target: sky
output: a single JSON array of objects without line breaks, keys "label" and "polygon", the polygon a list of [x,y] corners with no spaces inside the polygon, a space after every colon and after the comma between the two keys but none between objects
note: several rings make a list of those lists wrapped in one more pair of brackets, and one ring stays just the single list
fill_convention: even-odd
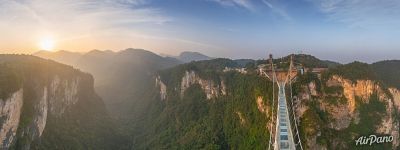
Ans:
[{"label": "sky", "polygon": [[322,59],[327,59],[347,63],[355,60],[369,62],[387,59],[400,59],[400,0],[250,0],[79,0],[0,0],[0,53],[33,53],[48,46],[55,50],[64,50],[80,52],[86,52],[94,49],[107,50],[122,50],[128,48],[142,48],[160,54],[176,55],[183,51],[197,51],[214,57],[239,58],[249,58],[258,59],[267,57],[270,52],[278,57],[293,53],[302,53],[311,54]]}]

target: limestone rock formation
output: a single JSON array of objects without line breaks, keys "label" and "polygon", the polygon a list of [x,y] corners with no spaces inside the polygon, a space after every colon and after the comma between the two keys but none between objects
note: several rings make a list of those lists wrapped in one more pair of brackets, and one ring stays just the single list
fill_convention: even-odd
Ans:
[{"label": "limestone rock formation", "polygon": [[[1,126],[0,139],[0,149],[8,149],[17,137],[17,129],[21,131],[19,136],[23,137],[26,136],[30,140],[25,145],[28,150],[29,148],[29,143],[34,140],[40,137],[45,129],[48,115],[52,115],[57,117],[61,117],[65,110],[76,103],[78,100],[78,88],[81,84],[80,77],[75,77],[71,80],[62,79],[58,76],[54,76],[50,84],[40,88],[32,89],[25,89],[35,92],[36,98],[24,96],[24,89],[22,88],[18,91],[14,93],[7,99],[0,101],[1,112],[0,116],[3,120],[0,125]],[[30,101],[34,103],[28,103],[24,105],[34,105],[32,106],[25,106],[28,107],[33,107],[33,114],[31,114],[32,122],[22,125],[21,127],[20,120],[22,113],[22,107],[26,101]]]},{"label": "limestone rock formation", "polygon": [[[66,149],[81,149],[83,145],[89,149],[95,149],[114,146],[109,141],[117,136],[111,127],[110,119],[106,111],[104,104],[100,98],[95,92],[93,83],[95,82],[91,75],[80,71],[69,66],[27,55],[0,55],[0,73],[9,72],[0,82],[0,89],[1,93],[0,102],[0,149],[57,149],[61,147],[70,147]],[[88,146],[87,143],[95,143]],[[101,127],[96,125],[102,123]]]},{"label": "limestone rock formation", "polygon": [[21,111],[23,104],[23,90],[21,89],[16,92],[12,94],[9,98],[5,99],[0,99],[0,114],[1,120],[0,129],[0,149],[7,149],[11,144],[15,137],[20,120]]},{"label": "limestone rock formation", "polygon": [[193,71],[185,71],[185,73],[181,81],[181,88],[180,86],[181,92],[181,97],[182,97],[186,89],[190,87],[191,85],[195,84],[199,84],[204,91],[207,97],[207,99],[210,99],[218,97],[220,95],[225,95],[226,93],[226,87],[224,83],[223,82],[219,83],[215,83],[214,81],[210,80],[206,80],[201,78]]},{"label": "limestone rock formation", "polygon": [[162,82],[159,75],[158,77],[157,75],[156,82],[156,87],[159,87],[160,89],[160,96],[161,100],[166,100],[167,96],[167,88],[165,84],[165,83]]},{"label": "limestone rock formation", "polygon": [[393,101],[396,108],[400,113],[400,90],[395,88],[389,88],[389,90],[393,97]]},{"label": "limestone rock formation", "polygon": [[[318,101],[318,109],[325,113],[329,114],[328,124],[326,126],[336,131],[340,131],[348,128],[351,123],[358,124],[360,120],[360,113],[358,110],[359,105],[356,101],[360,99],[361,105],[369,103],[371,96],[375,95],[378,100],[383,103],[385,107],[385,111],[382,115],[381,121],[376,126],[376,134],[391,135],[395,138],[392,143],[393,147],[399,146],[399,121],[393,117],[395,117],[395,111],[399,112],[400,98],[399,90],[392,88],[387,89],[390,93],[384,91],[387,90],[376,81],[370,80],[360,80],[352,81],[337,75],[332,75],[324,84],[328,87],[339,87],[344,91],[339,91],[336,93],[322,93],[318,97],[315,88],[315,82],[313,81],[303,85],[300,93],[296,96],[299,97],[299,104],[296,104],[296,113],[300,118],[303,117],[304,112],[309,109],[307,106],[310,101]],[[312,149],[318,147],[319,150],[322,147],[314,140],[307,140],[308,147]],[[329,102],[328,97],[331,97],[331,100],[337,101],[333,104]],[[307,138],[312,139],[318,137],[317,134]],[[339,102],[339,100],[344,98],[345,99],[344,103]],[[337,141],[339,145],[344,143]],[[316,96],[313,100],[312,96]]]}]

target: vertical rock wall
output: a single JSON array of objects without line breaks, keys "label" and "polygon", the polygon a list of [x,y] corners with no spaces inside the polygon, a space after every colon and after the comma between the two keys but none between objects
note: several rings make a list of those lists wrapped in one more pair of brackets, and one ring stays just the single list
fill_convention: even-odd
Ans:
[{"label": "vertical rock wall", "polygon": [[201,79],[194,71],[186,71],[181,81],[181,88],[180,86],[181,92],[181,97],[182,97],[186,89],[190,87],[192,85],[197,83],[198,84],[199,84],[206,94],[208,100],[219,96],[220,95],[225,95],[226,93],[226,88],[224,83],[214,83],[214,81],[210,80]]},{"label": "vertical rock wall", "polygon": [[0,149],[7,149],[12,143],[15,139],[15,138],[20,120],[21,110],[22,112],[23,100],[23,90],[21,89],[16,92],[12,94],[9,98],[4,99],[0,99]]},{"label": "vertical rock wall", "polygon": [[[67,109],[78,101],[78,88],[80,85],[80,77],[75,77],[71,79],[62,79],[55,75],[49,84],[41,88],[30,89],[35,93],[36,97],[24,97],[24,88],[12,94],[9,98],[0,101],[0,124],[1,128],[0,133],[0,149],[8,149],[18,137],[26,137],[28,140],[23,149],[29,149],[31,142],[41,136],[45,129],[48,115],[52,115],[58,117],[62,117],[62,115]],[[20,118],[24,118],[22,115],[24,101],[28,100],[33,102],[32,106],[25,106],[28,107],[32,107],[33,112],[30,112],[31,117],[31,121],[25,123],[24,127],[20,127]],[[37,88],[42,86],[33,86]],[[16,130],[22,130],[19,132]],[[20,135],[16,134],[20,133]]]}]

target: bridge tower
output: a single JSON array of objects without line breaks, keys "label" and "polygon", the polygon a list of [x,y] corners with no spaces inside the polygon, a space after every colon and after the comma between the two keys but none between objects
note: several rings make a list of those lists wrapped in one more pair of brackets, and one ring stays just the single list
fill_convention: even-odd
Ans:
[{"label": "bridge tower", "polygon": [[[292,92],[292,81],[297,75],[297,70],[294,66],[293,60],[294,60],[293,54],[290,57],[290,63],[288,71],[284,72],[280,71],[278,80],[276,76],[276,70],[273,61],[272,55],[270,53],[269,57],[269,61],[271,68],[269,73],[264,73],[272,80],[273,84],[273,96],[271,121],[269,129],[270,129],[270,133],[269,144],[268,149],[271,150],[272,148],[275,150],[294,150],[298,149],[303,150],[302,144],[300,138],[298,128],[298,122],[295,115],[293,99]],[[275,107],[275,82],[277,82],[278,88],[278,93],[277,104]],[[287,85],[289,86],[289,90],[290,96],[287,96],[285,90]],[[276,109],[276,116],[274,113]]]}]

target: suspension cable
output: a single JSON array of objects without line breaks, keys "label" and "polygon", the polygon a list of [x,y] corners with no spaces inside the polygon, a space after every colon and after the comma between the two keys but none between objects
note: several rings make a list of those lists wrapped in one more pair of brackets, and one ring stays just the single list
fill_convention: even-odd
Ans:
[{"label": "suspension cable", "polygon": [[[273,145],[272,138],[273,140],[272,134],[273,136],[273,128],[275,119],[274,118],[275,99],[275,85],[276,75],[275,71],[272,57],[270,57],[272,73],[272,80],[273,84],[272,89],[273,93],[272,91],[272,102],[271,117],[270,132],[269,145],[268,150],[272,149],[271,148],[272,143]],[[276,134],[275,132],[274,134]],[[274,137],[275,139],[275,136]]]},{"label": "suspension cable", "polygon": [[293,116],[294,124],[295,122],[296,135],[298,138],[298,143],[300,143],[299,146],[300,144],[300,149],[303,150],[303,148],[301,140],[299,133],[298,127],[297,125],[297,121],[294,109],[293,96],[292,81],[293,80],[289,79],[290,92],[290,96],[292,108]]}]

